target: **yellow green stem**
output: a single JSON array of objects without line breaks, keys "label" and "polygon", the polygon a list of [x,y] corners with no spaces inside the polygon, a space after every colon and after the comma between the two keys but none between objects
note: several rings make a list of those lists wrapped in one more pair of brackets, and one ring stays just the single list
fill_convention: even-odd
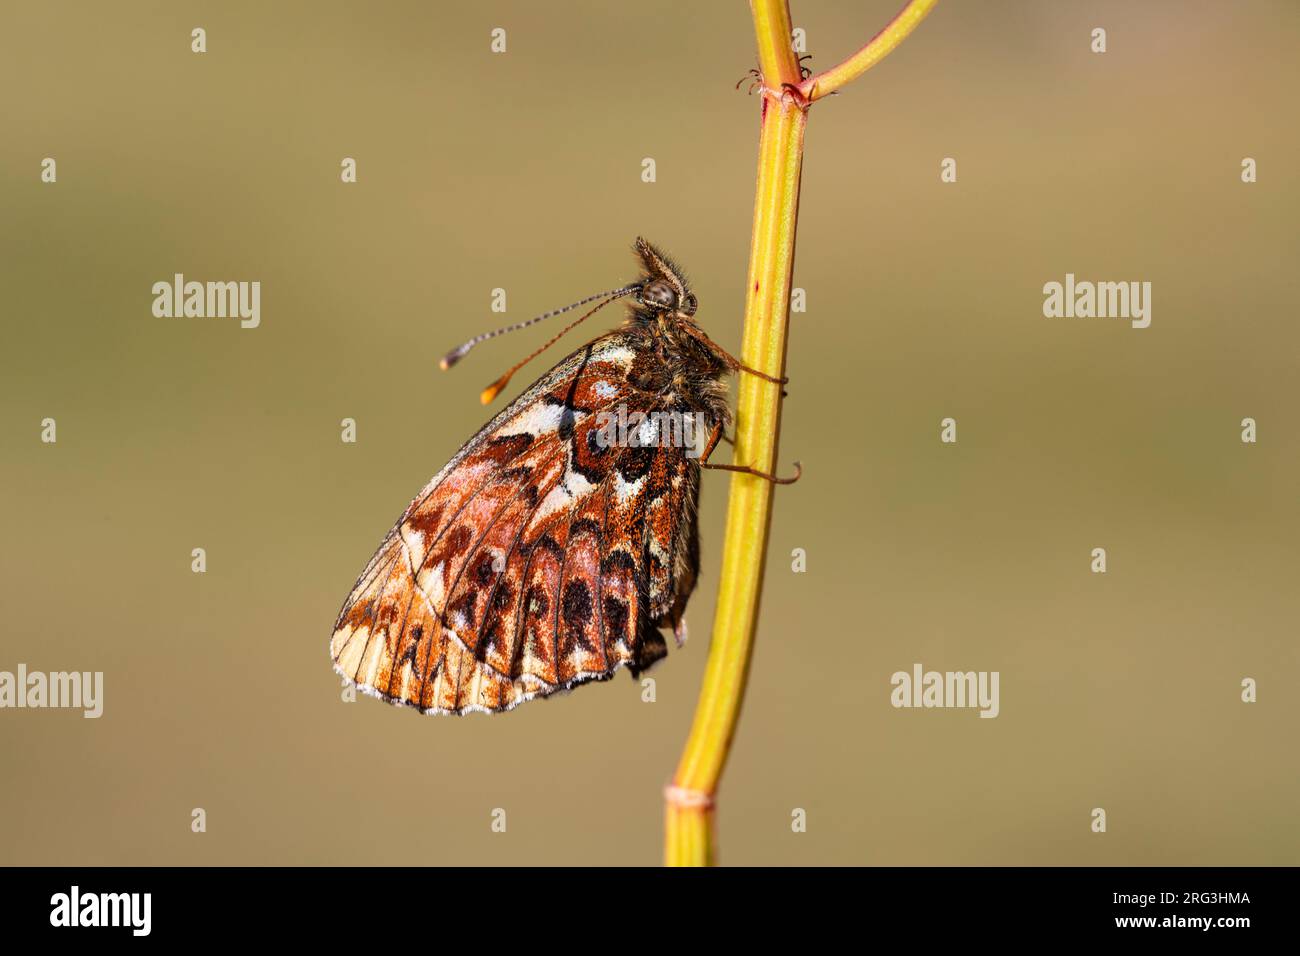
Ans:
[{"label": "yellow green stem", "polygon": [[[665,862],[669,865],[695,866],[716,864],[714,824],[715,797],[741,711],[759,610],[774,486],[763,478],[736,472],[732,478],[712,642],[693,724],[672,783],[666,790]],[[758,170],[741,358],[746,365],[770,376],[783,376],[805,128],[810,99],[801,91],[798,62],[791,46],[791,23],[787,0],[751,0],[763,88]],[[776,474],[782,392],[779,386],[742,371],[739,375],[733,463]],[[893,48],[912,27],[907,27],[876,59]],[[914,6],[934,6],[918,0]]]}]

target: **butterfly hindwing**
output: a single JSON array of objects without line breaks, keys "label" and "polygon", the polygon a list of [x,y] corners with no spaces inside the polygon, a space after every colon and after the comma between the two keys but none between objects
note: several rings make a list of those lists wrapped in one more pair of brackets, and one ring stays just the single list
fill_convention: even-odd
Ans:
[{"label": "butterfly hindwing", "polygon": [[591,680],[606,679],[624,665],[637,674],[667,653],[658,625],[676,623],[694,582],[698,556],[695,522],[699,467],[682,446],[612,447],[598,439],[599,413],[619,407],[653,411],[663,396],[637,387],[647,356],[621,331],[597,339],[559,363],[473,437],[415,499],[369,563],[341,611],[330,646],[337,670],[372,694],[430,712],[496,711]]}]

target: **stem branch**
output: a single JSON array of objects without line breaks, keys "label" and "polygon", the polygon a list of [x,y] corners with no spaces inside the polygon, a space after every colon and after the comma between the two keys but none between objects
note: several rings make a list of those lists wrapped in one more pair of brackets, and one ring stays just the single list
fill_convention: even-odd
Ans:
[{"label": "stem branch", "polygon": [[812,102],[831,94],[872,67],[896,48],[934,8],[939,0],[910,0],[881,31],[859,50],[843,62],[821,73],[811,76],[799,84],[800,91],[808,102]]}]

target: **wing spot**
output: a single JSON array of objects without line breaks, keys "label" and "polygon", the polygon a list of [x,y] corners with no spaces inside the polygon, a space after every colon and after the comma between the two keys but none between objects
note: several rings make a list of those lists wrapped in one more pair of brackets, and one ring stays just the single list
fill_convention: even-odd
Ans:
[{"label": "wing spot", "polygon": [[627,637],[628,607],[626,602],[613,596],[607,595],[604,602],[604,616],[611,638],[616,641]]},{"label": "wing spot", "polygon": [[531,616],[538,616],[545,615],[549,608],[549,602],[543,590],[539,587],[535,585],[530,587],[527,593],[527,613]]},{"label": "wing spot", "polygon": [[565,589],[563,600],[563,615],[565,623],[575,630],[581,632],[585,625],[590,622],[593,608],[589,589],[583,581],[575,580],[569,582]]},{"label": "wing spot", "polygon": [[495,576],[493,555],[484,551],[476,562],[473,572],[472,580],[481,587],[485,587],[491,583]]}]

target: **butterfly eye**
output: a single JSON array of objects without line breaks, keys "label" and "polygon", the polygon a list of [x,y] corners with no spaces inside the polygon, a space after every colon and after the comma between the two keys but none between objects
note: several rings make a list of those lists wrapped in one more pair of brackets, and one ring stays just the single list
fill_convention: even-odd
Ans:
[{"label": "butterfly eye", "polygon": [[677,297],[676,293],[670,284],[663,280],[654,280],[643,287],[638,296],[638,300],[644,305],[658,309],[674,309],[677,304]]}]

